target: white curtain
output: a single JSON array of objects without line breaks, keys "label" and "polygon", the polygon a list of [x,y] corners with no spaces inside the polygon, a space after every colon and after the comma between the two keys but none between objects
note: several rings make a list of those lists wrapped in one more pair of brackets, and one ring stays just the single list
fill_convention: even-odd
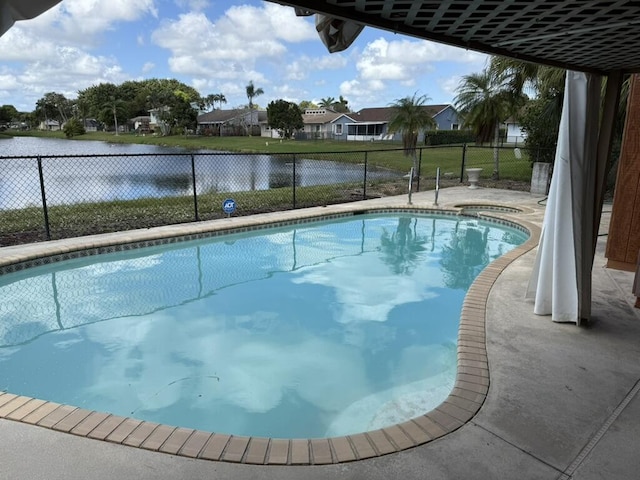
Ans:
[{"label": "white curtain", "polygon": [[600,97],[602,78],[596,75],[568,71],[566,79],[564,101],[553,173],[537,255],[527,291],[527,297],[535,298],[534,313],[540,315],[550,315],[554,322],[573,322],[577,324],[589,319],[591,314],[591,271],[593,263],[592,245],[597,234],[593,219],[597,202],[595,193]]}]

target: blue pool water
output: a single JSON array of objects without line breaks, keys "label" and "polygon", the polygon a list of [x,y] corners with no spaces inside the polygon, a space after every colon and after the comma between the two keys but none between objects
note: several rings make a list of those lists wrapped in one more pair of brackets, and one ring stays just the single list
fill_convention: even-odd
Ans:
[{"label": "blue pool water", "polygon": [[150,421],[231,434],[292,438],[343,435],[384,427],[427,412],[447,397],[453,385],[456,369],[456,341],[461,305],[468,286],[485,265],[526,240],[526,233],[466,217],[385,214],[306,224],[69,260],[0,277],[0,390]]}]

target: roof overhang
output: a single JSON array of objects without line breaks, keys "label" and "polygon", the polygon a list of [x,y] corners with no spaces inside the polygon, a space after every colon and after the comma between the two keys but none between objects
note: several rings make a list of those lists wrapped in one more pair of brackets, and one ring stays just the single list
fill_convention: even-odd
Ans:
[{"label": "roof overhang", "polygon": [[62,0],[0,0],[0,36],[4,34],[16,21],[34,18],[55,5]]},{"label": "roof overhang", "polygon": [[477,51],[579,71],[606,74],[611,71],[640,72],[640,2],[631,0],[442,0],[290,0],[267,0],[411,36]]}]

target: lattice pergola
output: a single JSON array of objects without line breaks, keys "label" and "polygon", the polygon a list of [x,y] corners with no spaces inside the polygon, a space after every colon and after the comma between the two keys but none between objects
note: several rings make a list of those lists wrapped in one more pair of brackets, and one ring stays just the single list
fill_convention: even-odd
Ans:
[{"label": "lattice pergola", "polygon": [[618,70],[625,72],[640,72],[640,2],[620,0],[446,0],[302,0],[282,1],[276,2],[416,37],[480,51],[584,72],[603,73]]},{"label": "lattice pergola", "polygon": [[[331,52],[346,48],[358,32],[353,23],[371,26],[416,37],[483,52],[574,70],[567,77],[563,115],[555,172],[548,200],[553,207],[549,216],[547,210],[533,275],[536,314],[551,314],[554,320],[579,323],[591,317],[591,276],[604,195],[606,165],[610,157],[614,122],[624,73],[640,73],[640,1],[618,0],[290,0],[267,0],[298,8],[299,14],[320,13],[335,21],[325,22],[319,30],[322,40]],[[629,230],[624,222],[614,222],[620,211],[640,212],[639,176],[635,175],[632,182],[617,186],[609,240],[618,236],[629,244]],[[637,173],[637,163],[640,158],[636,142],[625,137],[621,166],[630,165],[630,171]],[[600,97],[600,74],[608,77],[602,103]],[[568,259],[565,269],[553,269],[552,264]],[[624,221],[631,220],[636,232],[640,221],[624,217]],[[571,196],[561,195],[566,185],[570,185]],[[562,244],[552,240],[554,234],[564,237]],[[350,35],[341,35],[347,25],[352,29]],[[550,234],[545,238],[545,225]]]}]

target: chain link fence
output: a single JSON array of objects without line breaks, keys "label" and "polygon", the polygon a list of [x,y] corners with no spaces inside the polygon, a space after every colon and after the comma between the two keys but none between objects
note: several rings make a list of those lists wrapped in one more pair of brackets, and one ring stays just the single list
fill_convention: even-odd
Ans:
[{"label": "chain link fence", "polygon": [[[354,201],[383,196],[408,193],[407,174],[412,161],[399,149],[388,149],[347,152],[268,154],[251,154],[216,152],[119,155],[97,155],[0,157],[0,246],[218,218],[228,215],[221,209],[225,199],[234,198],[237,209],[233,215],[245,215]],[[416,191],[435,188],[436,169],[440,167],[443,187],[466,182],[465,167],[483,168],[480,186],[528,189],[535,155],[525,149],[464,146],[419,147],[417,154],[419,175],[413,185]],[[498,178],[493,174],[497,164]]]}]

